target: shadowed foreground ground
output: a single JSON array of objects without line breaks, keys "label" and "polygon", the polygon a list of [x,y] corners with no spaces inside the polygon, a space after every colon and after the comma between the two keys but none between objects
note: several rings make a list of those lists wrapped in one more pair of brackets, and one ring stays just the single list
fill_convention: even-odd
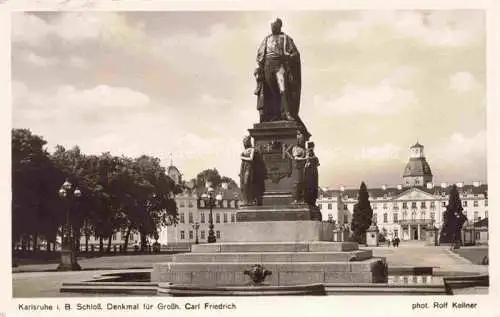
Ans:
[{"label": "shadowed foreground ground", "polygon": [[[77,295],[59,294],[59,288],[63,282],[76,282],[90,279],[94,276],[107,272],[117,272],[112,270],[124,270],[131,269],[145,271],[149,271],[154,262],[168,262],[172,255],[141,255],[137,256],[120,256],[83,259],[79,262],[84,271],[78,272],[44,272],[44,270],[55,270],[58,264],[34,265],[22,265],[15,270],[32,272],[25,272],[13,273],[13,297],[50,297],[79,296]],[[451,251],[446,247],[437,247],[406,244],[402,244],[399,248],[385,247],[369,248],[373,250],[374,256],[385,257],[390,267],[405,267],[426,266],[434,267],[436,271],[447,272],[465,272],[488,273],[488,266],[478,265],[472,263],[467,259]],[[483,247],[461,248],[461,252],[474,260],[481,254],[487,253],[487,248]]]}]

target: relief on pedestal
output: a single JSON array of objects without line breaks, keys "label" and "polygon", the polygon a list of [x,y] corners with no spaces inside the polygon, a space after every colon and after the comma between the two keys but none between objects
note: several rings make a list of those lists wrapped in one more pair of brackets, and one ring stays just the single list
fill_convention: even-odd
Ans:
[{"label": "relief on pedestal", "polygon": [[292,152],[293,145],[285,144],[275,140],[273,140],[268,143],[261,144],[261,151],[264,163],[266,164],[267,178],[276,184],[284,177],[291,177],[292,173],[292,166],[293,164],[291,152]]}]

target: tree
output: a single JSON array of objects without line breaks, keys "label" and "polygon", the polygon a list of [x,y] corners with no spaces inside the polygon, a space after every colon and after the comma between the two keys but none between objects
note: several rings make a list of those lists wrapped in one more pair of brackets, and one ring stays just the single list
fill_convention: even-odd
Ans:
[{"label": "tree", "polygon": [[358,203],[354,207],[353,215],[351,225],[351,229],[353,233],[352,238],[355,241],[359,243],[366,243],[366,231],[370,226],[372,222],[373,212],[369,199],[369,195],[367,189],[366,184],[362,181],[360,188],[358,196]]},{"label": "tree", "polygon": [[222,181],[222,178],[217,169],[213,168],[215,169],[207,169],[197,174],[196,179],[196,188],[204,188],[207,182],[210,182],[212,187],[215,188],[219,187]]},{"label": "tree", "polygon": [[450,190],[449,195],[449,201],[443,216],[443,224],[440,235],[440,243],[461,243],[461,231],[463,224],[467,221],[467,217],[463,213],[463,209],[458,190],[456,185],[453,185]]},{"label": "tree", "polygon": [[21,240],[23,249],[29,246],[30,241],[33,240],[33,250],[37,249],[37,242],[40,235],[49,240],[55,237],[58,227],[61,222],[60,209],[55,206],[57,195],[57,187],[54,182],[54,175],[56,171],[49,158],[48,153],[44,148],[47,142],[40,136],[32,134],[29,129],[12,129],[12,240],[13,244]]}]

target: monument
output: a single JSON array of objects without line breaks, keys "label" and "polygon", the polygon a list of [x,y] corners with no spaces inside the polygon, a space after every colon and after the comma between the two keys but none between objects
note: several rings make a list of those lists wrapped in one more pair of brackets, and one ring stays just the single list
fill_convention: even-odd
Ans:
[{"label": "monument", "polygon": [[281,31],[282,21],[277,19],[271,23],[271,34],[265,37],[257,52],[257,68],[254,73],[256,81],[257,108],[260,120],[249,129],[249,134],[243,138],[243,151],[240,156],[240,182],[244,202],[238,210],[235,223],[224,231],[224,242],[193,245],[192,252],[173,256],[172,262],[155,264],[151,277],[152,281],[186,285],[200,285],[211,287],[246,284],[258,281],[260,286],[265,282],[273,286],[285,286],[315,283],[374,283],[387,281],[387,267],[384,259],[372,258],[372,250],[359,250],[357,242],[333,242],[333,224],[322,220],[316,201],[318,194],[318,172],[319,160],[314,151],[315,144],[310,141],[311,136],[299,115],[301,87],[301,67],[300,54],[291,37]]}]

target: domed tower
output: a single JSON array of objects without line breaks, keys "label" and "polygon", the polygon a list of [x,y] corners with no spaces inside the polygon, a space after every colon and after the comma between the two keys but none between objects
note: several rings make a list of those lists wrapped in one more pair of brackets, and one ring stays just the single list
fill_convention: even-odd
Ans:
[{"label": "domed tower", "polygon": [[179,170],[175,166],[171,165],[167,168],[167,175],[173,180],[176,185],[180,185],[182,182],[182,175]]},{"label": "domed tower", "polygon": [[405,187],[420,186],[424,186],[427,182],[432,182],[433,176],[429,164],[428,164],[424,155],[424,147],[418,142],[410,148],[410,158],[405,168],[403,176],[403,184]]}]

